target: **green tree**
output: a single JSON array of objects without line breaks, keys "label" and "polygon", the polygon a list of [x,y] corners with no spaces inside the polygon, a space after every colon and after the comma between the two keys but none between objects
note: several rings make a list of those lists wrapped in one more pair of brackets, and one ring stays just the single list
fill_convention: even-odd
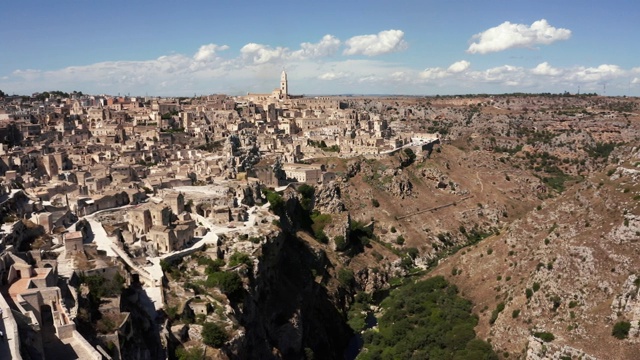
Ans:
[{"label": "green tree", "polygon": [[282,197],[277,193],[273,191],[269,191],[266,196],[268,201],[270,205],[270,208],[272,212],[277,213],[281,211],[284,207],[284,201]]},{"label": "green tree", "polygon": [[254,264],[248,254],[240,252],[236,252],[230,256],[229,261],[229,267],[233,267],[243,263],[249,266],[251,266]]},{"label": "green tree", "polygon": [[176,355],[179,360],[201,360],[205,359],[205,353],[204,349],[198,346],[194,346],[187,349],[183,347],[178,348],[176,351]]},{"label": "green tree", "polygon": [[402,160],[401,165],[402,167],[406,167],[410,165],[416,160],[416,156],[412,149],[410,148],[405,148],[404,151],[404,153],[406,156],[407,157]]},{"label": "green tree", "polygon": [[343,286],[348,287],[352,284],[355,278],[354,279],[354,274],[352,270],[345,268],[339,268],[337,276],[338,280]]},{"label": "green tree", "polygon": [[618,321],[614,326],[612,331],[612,335],[618,339],[623,339],[627,338],[630,330],[631,326],[630,322],[626,321]]},{"label": "green tree", "polygon": [[229,336],[225,330],[220,326],[215,323],[208,322],[203,325],[202,334],[202,338],[204,343],[215,348],[219,348],[223,346],[225,342],[229,340]]},{"label": "green tree", "polygon": [[344,237],[345,236],[339,235],[334,238],[334,241],[336,245],[336,250],[339,251],[343,251],[347,248],[347,244]]},{"label": "green tree", "polygon": [[299,186],[297,190],[303,197],[304,198],[311,199],[313,196],[315,189],[313,186],[307,184],[303,184]]},{"label": "green tree", "polygon": [[216,272],[208,275],[206,282],[206,287],[218,287],[224,293],[228,296],[234,298],[238,297],[242,294],[243,288],[242,284],[242,280],[236,272],[231,271],[229,272]]},{"label": "green tree", "polygon": [[555,336],[551,333],[547,332],[535,332],[533,335],[538,338],[544,341],[545,342],[550,342],[554,340],[555,340]]}]

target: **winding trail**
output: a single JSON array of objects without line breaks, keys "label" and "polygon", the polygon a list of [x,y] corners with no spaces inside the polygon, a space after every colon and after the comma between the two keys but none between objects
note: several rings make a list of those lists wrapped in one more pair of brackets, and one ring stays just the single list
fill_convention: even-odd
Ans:
[{"label": "winding trail", "polygon": [[483,192],[484,189],[482,180],[481,180],[479,176],[479,172],[476,172],[476,176],[481,188],[480,192]]}]

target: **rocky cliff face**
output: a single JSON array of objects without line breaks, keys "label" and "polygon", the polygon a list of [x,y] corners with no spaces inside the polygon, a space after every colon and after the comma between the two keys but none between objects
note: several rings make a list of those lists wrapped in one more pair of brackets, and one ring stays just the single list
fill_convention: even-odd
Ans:
[{"label": "rocky cliff face", "polygon": [[322,213],[335,214],[346,210],[345,206],[341,199],[341,191],[338,182],[331,182],[318,186],[315,192],[315,201],[314,208]]},{"label": "rocky cliff face", "polygon": [[352,335],[352,331],[347,324],[344,312],[344,294],[339,290],[332,291],[325,285],[331,281],[333,266],[323,251],[311,248],[303,241],[290,234],[283,233],[266,242],[262,248],[254,278],[250,281],[248,292],[242,305],[241,324],[245,327],[246,334],[230,357],[240,359],[303,359],[311,354],[317,359],[339,359]]}]

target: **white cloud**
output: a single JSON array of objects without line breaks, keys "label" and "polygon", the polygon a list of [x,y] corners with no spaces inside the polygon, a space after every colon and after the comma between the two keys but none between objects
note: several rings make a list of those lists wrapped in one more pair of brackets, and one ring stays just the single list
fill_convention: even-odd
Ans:
[{"label": "white cloud", "polygon": [[403,40],[404,31],[391,29],[379,32],[378,34],[362,35],[352,37],[345,42],[346,48],[343,53],[346,55],[359,55],[374,56],[392,52],[396,52],[404,50],[408,47],[407,43]]},{"label": "white cloud", "polygon": [[286,61],[300,61],[330,56],[336,53],[341,44],[340,40],[332,35],[327,34],[317,43],[304,42],[300,44],[300,49],[293,51],[285,47],[278,47],[274,48],[267,45],[253,43],[249,43],[242,47],[240,51],[242,57],[245,61],[256,65]]},{"label": "white cloud", "polygon": [[213,44],[203,45],[201,46],[193,57],[195,61],[208,61],[216,59],[216,53],[219,51],[223,51],[229,48],[226,44],[221,46],[211,43]]},{"label": "white cloud", "polygon": [[419,75],[422,79],[428,80],[432,80],[441,79],[446,77],[450,75],[445,69],[438,67],[434,67],[436,68],[428,68],[421,72]]},{"label": "white cloud", "polygon": [[483,82],[503,83],[510,86],[513,86],[520,83],[525,73],[523,68],[509,65],[497,66],[499,67],[490,68],[484,71],[476,72],[476,79]]},{"label": "white cloud", "polygon": [[250,60],[254,64],[262,64],[270,62],[277,61],[282,59],[287,56],[288,49],[281,47],[272,48],[266,45],[259,44],[255,43],[249,43],[242,47],[240,51],[242,57],[246,60]]},{"label": "white cloud", "polygon": [[472,43],[466,51],[473,54],[477,53],[482,54],[501,51],[512,48],[523,47],[532,47],[539,44],[547,45],[557,41],[570,39],[571,35],[571,31],[563,28],[556,28],[550,25],[545,19],[541,19],[528,26],[524,24],[514,24],[507,21],[497,26],[484,31],[473,36],[472,39],[478,41]]},{"label": "white cloud", "polygon": [[440,67],[428,68],[424,70],[418,74],[421,79],[428,80],[434,80],[441,79],[465,72],[470,66],[470,62],[465,60],[461,60],[456,62],[452,64],[446,69]]},{"label": "white cloud", "polygon": [[461,60],[450,65],[447,71],[450,73],[459,73],[464,71],[468,69],[471,63],[465,60]]},{"label": "white cloud", "polygon": [[517,92],[552,92],[575,91],[580,87],[582,92],[600,92],[606,83],[608,94],[626,94],[630,88],[640,89],[640,67],[624,69],[617,65],[607,64],[592,66],[554,67],[545,61],[531,68],[507,65],[478,69],[465,59],[445,65],[419,69],[403,64],[378,59],[345,57],[338,54],[343,44],[345,52],[371,55],[402,48],[402,31],[390,30],[372,36],[376,39],[364,41],[359,35],[344,42],[329,34],[314,42],[304,42],[296,49],[253,43],[246,44],[235,57],[222,52],[230,48],[226,45],[204,44],[191,54],[173,54],[143,61],[111,61],[51,70],[23,69],[0,75],[0,88],[6,92],[25,94],[37,91],[56,89],[67,91],[80,90],[86,93],[121,93],[188,96],[198,94],[219,92],[234,95],[250,92],[267,92],[277,85],[283,64],[289,73],[290,87],[293,94],[361,93],[432,94],[436,91],[449,94]]},{"label": "white cloud", "polygon": [[349,75],[348,74],[344,72],[327,72],[318,76],[318,79],[323,80],[336,80],[345,78]]},{"label": "white cloud", "polygon": [[600,83],[620,77],[625,73],[618,65],[603,64],[597,67],[578,67],[574,69],[568,78],[568,80],[584,83],[592,82],[593,83]]},{"label": "white cloud", "polygon": [[395,71],[389,75],[391,81],[398,83],[411,83],[416,80],[415,79],[415,75],[410,71]]},{"label": "white cloud", "polygon": [[553,67],[548,64],[548,62],[539,63],[536,67],[531,70],[531,73],[537,75],[556,76],[561,74],[562,72],[561,70]]},{"label": "white cloud", "polygon": [[301,60],[306,59],[312,58],[325,57],[330,56],[336,53],[339,48],[341,44],[340,40],[332,35],[327,34],[317,43],[311,43],[305,42],[300,45],[301,49],[293,52],[291,55],[292,58]]}]

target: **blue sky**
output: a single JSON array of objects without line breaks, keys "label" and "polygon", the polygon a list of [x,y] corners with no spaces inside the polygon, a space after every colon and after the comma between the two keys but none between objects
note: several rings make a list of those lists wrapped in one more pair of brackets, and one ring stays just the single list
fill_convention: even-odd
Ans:
[{"label": "blue sky", "polygon": [[602,94],[640,96],[640,2],[633,0],[594,1],[578,0],[404,1],[252,1],[87,1],[83,0],[35,1],[25,0],[4,2],[0,11],[0,89],[7,93],[26,94],[45,90],[81,91],[88,93],[177,96],[223,93],[235,95],[251,92],[268,92],[277,87],[281,70],[288,70],[290,92],[294,94],[414,94],[419,95],[520,92],[596,92]]}]

